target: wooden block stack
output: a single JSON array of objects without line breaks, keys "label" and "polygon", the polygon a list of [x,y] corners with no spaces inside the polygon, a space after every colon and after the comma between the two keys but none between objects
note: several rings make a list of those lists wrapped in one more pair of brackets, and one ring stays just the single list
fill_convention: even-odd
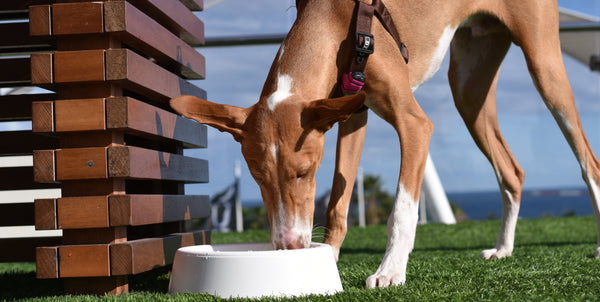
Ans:
[{"label": "wooden block stack", "polygon": [[172,112],[168,104],[170,98],[184,94],[206,98],[206,92],[186,80],[205,78],[205,58],[192,47],[204,42],[203,23],[191,12],[202,9],[202,0],[153,0],[79,1],[65,0],[29,6],[30,35],[53,41],[56,47],[55,51],[31,54],[31,82],[35,85],[55,90],[55,96],[32,103],[32,131],[59,137],[59,147],[33,151],[35,181],[48,184],[60,183],[62,198],[35,200],[35,224],[37,229],[63,229],[62,245],[37,247],[37,278],[64,278],[66,293],[120,293],[128,291],[127,276],[171,264],[177,247],[210,242],[209,233],[204,231],[185,232],[182,221],[206,217],[210,214],[209,197],[185,195],[183,183],[208,182],[208,161],[183,156],[183,148],[206,147],[206,127],[178,116]]},{"label": "wooden block stack", "polygon": [[[57,136],[35,134],[31,131],[2,131],[0,135],[0,157],[9,164],[0,166],[0,189],[2,196],[0,202],[0,227],[10,227],[19,229],[17,238],[6,238],[6,229],[0,230],[0,262],[27,261],[35,261],[35,247],[42,245],[51,245],[60,243],[61,238],[54,235],[50,237],[25,237],[22,231],[23,227],[34,225],[34,212],[33,195],[37,194],[36,190],[44,190],[47,194],[49,189],[56,189],[60,185],[49,183],[34,183],[33,178],[33,168],[30,163],[30,157],[34,149],[42,149],[56,148],[60,145]],[[21,93],[28,90],[31,84],[30,63],[29,54],[33,52],[48,51],[55,48],[55,42],[45,37],[33,37],[29,36],[28,9],[24,1],[0,1],[0,31],[3,35],[0,39],[0,88],[4,88],[2,92]],[[31,106],[33,100],[50,100],[55,96],[52,92],[34,95],[0,95],[0,122],[13,121],[26,121],[31,120],[32,113]],[[6,156],[18,156],[20,163],[15,164],[15,158],[6,159]]]}]

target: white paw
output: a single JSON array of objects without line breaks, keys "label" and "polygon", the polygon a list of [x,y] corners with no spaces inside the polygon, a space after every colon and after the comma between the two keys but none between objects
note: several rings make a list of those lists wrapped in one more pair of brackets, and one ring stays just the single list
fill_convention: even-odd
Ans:
[{"label": "white paw", "polygon": [[596,259],[600,259],[600,246],[598,247],[597,248],[595,252],[595,257]]},{"label": "white paw", "polygon": [[377,274],[377,273],[367,278],[366,283],[366,288],[382,288],[395,285],[403,285],[406,279],[405,274]]},{"label": "white paw", "polygon": [[493,248],[495,249],[490,249],[482,251],[480,255],[481,258],[486,260],[491,259],[501,259],[507,257],[511,257],[512,255],[512,251],[504,249],[499,249]]}]

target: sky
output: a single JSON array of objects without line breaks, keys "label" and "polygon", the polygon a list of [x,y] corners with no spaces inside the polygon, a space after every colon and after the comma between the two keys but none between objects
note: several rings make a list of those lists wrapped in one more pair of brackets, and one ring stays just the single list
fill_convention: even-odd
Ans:
[{"label": "sky", "polygon": [[[584,187],[580,169],[558,128],[536,91],[528,74],[523,56],[518,47],[512,45],[501,69],[497,94],[500,126],[506,140],[526,173],[525,189],[539,189]],[[437,74],[415,92],[416,99],[436,126],[430,145],[430,153],[446,192],[486,191],[497,190],[497,182],[491,166],[473,142],[454,105],[447,80],[448,55]],[[272,61],[278,51],[279,45],[219,48],[197,48],[207,59],[207,79],[193,82],[206,90],[210,101],[248,107],[257,102]],[[207,0],[205,10],[196,14],[205,22],[207,37],[237,36],[263,34],[287,33],[296,15],[293,0],[261,0],[261,5],[245,0]],[[239,146],[230,135],[210,128],[208,134],[209,148],[185,151],[187,155],[209,159],[210,183],[189,185],[185,188],[188,194],[213,194],[220,191],[233,181],[234,162],[242,161],[242,200],[260,200],[260,190],[250,175]],[[374,114],[370,113],[365,144],[360,165],[364,173],[381,176],[386,190],[393,193],[396,189],[401,158],[399,141],[393,128]],[[588,67],[565,55],[565,63],[585,131],[595,152],[600,152],[600,74],[589,71]],[[317,196],[330,190],[333,174],[337,126],[326,134],[325,155],[317,174]],[[600,1],[580,0],[559,0],[559,6],[591,15],[600,16]]]}]

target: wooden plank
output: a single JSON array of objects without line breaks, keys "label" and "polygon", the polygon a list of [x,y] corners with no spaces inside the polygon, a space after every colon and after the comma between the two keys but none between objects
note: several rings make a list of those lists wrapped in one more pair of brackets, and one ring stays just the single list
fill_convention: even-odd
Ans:
[{"label": "wooden plank", "polygon": [[162,238],[152,238],[129,241],[111,245],[111,266],[113,275],[120,275],[137,274],[148,271],[154,268],[172,264],[176,250],[181,247],[208,243],[206,239],[207,238],[206,231],[198,231],[194,232],[174,235]]},{"label": "wooden plank", "polygon": [[203,148],[207,146],[207,127],[203,125],[182,117],[175,114],[140,101],[131,98],[123,97],[121,98],[109,98],[106,100],[107,122],[107,128],[112,129],[125,129],[151,136],[154,138],[158,137],[182,142],[186,148],[198,147]]},{"label": "wooden plank", "polygon": [[33,167],[12,167],[8,168],[0,168],[0,179],[2,179],[2,182],[0,182],[0,190],[16,190],[39,189],[56,188],[60,185],[49,183],[40,183],[34,182],[33,178]]},{"label": "wooden plank", "polygon": [[0,204],[0,227],[9,226],[26,226],[35,224],[34,217],[34,204],[30,202],[28,203],[16,203]]},{"label": "wooden plank", "polygon": [[0,132],[0,142],[11,142],[0,146],[0,155],[14,155],[33,154],[33,150],[40,149],[51,149],[58,148],[59,144],[59,140],[56,136],[36,134],[31,131],[9,131],[5,132]]},{"label": "wooden plank", "polygon": [[32,132],[54,132],[54,101],[44,101],[40,102],[32,102]]},{"label": "wooden plank", "polygon": [[111,226],[132,226],[153,224],[202,218],[210,216],[210,199],[205,195],[114,195],[109,197],[110,217]]},{"label": "wooden plank", "polygon": [[79,131],[106,130],[105,115],[105,103],[103,98],[97,98],[95,99],[87,99],[63,100],[55,101],[54,107],[55,109],[55,124],[56,132]]},{"label": "wooden plank", "polygon": [[56,173],[55,150],[33,150],[33,177],[35,182],[42,183],[51,183],[56,182]]},{"label": "wooden plank", "polygon": [[178,1],[150,0],[130,0],[131,3],[148,15],[164,26],[176,35],[188,43],[194,46],[199,46],[204,44],[204,23],[195,16],[185,5]]},{"label": "wooden plank", "polygon": [[180,2],[184,4],[189,10],[194,11],[201,11],[204,9],[204,5],[203,0],[180,0]]},{"label": "wooden plank", "polygon": [[8,87],[9,86],[28,86],[31,82],[31,62],[30,58],[10,58],[8,59],[0,59],[0,70],[7,71],[5,70],[9,70],[12,72],[0,72],[0,86]]},{"label": "wooden plank", "polygon": [[42,279],[55,279],[59,277],[58,256],[58,247],[52,246],[54,247],[38,247],[36,250],[36,268],[37,278]]},{"label": "wooden plank", "polygon": [[76,277],[91,277],[110,276],[110,258],[109,245],[103,244],[96,244],[94,245],[68,245],[59,247],[59,273],[61,278]]},{"label": "wooden plank", "polygon": [[108,151],[109,173],[110,177],[123,177],[137,179],[154,179],[167,180],[196,183],[208,182],[208,161],[164,152],[129,146],[126,147],[109,147]]},{"label": "wooden plank", "polygon": [[[36,247],[43,246],[47,246],[60,244],[61,237],[33,237],[29,238],[6,238],[0,239],[0,250],[0,262],[31,262],[36,260]],[[3,248],[5,247],[11,247],[9,248]]]},{"label": "wooden plank", "polygon": [[108,177],[107,168],[107,163],[106,148],[102,147],[96,147],[92,148],[85,148],[63,149],[56,151],[56,172],[57,180],[70,180],[93,179],[104,179]]},{"label": "wooden plank", "polygon": [[104,196],[88,196],[84,197],[66,197],[57,199],[58,221],[58,229],[73,229],[96,228],[102,228],[109,227],[109,216],[108,197]]},{"label": "wooden plank", "polygon": [[206,92],[192,84],[135,53],[130,50],[124,49],[112,49],[106,51],[106,74],[107,80],[114,81],[123,82],[125,87],[143,95],[156,99],[158,101],[167,102],[174,97],[187,94],[196,96],[202,98],[206,98]]},{"label": "wooden plank", "polygon": [[31,120],[32,116],[32,101],[47,101],[52,100],[56,98],[56,94],[27,94],[25,95],[10,95],[0,96],[0,120],[4,121],[8,121]]},{"label": "wooden plank", "polygon": [[0,23],[0,30],[3,34],[3,38],[0,42],[0,52],[7,52],[14,53],[23,52],[46,51],[52,50],[55,46],[55,42],[50,37],[38,36],[30,36],[30,26],[28,22],[14,22],[12,23]]},{"label": "wooden plank", "polygon": [[60,83],[94,82],[100,82],[105,80],[104,59],[104,50],[83,50],[79,51],[60,51],[54,53],[54,83]]},{"label": "wooden plank", "polygon": [[52,35],[52,16],[51,5],[33,5],[29,7],[29,18],[30,36],[48,36]]},{"label": "wooden plank", "polygon": [[54,79],[53,58],[53,53],[32,53],[31,56],[31,83],[35,85],[48,84],[52,84]]},{"label": "wooden plank", "polygon": [[127,2],[121,1],[114,1],[104,3],[106,24],[105,27],[106,32],[111,32],[118,33],[125,43],[154,58],[159,64],[172,72],[182,75],[186,78],[191,79],[201,79],[205,78],[205,58],[189,45],[167,30],[158,23]]},{"label": "wooden plank", "polygon": [[57,3],[52,6],[52,26],[54,35],[76,34],[101,33],[104,26],[103,19],[103,6],[102,2],[86,2],[84,3]]},{"label": "wooden plank", "polygon": [[34,206],[35,226],[36,230],[53,230],[58,229],[57,220],[57,210],[56,199],[36,199],[34,202]]}]

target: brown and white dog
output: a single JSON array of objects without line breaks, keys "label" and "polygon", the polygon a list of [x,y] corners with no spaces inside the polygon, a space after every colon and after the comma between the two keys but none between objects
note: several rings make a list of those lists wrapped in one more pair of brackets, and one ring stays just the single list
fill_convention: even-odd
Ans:
[{"label": "brown and white dog", "polygon": [[[367,62],[365,93],[335,98],[336,86],[354,47],[351,26],[355,4],[354,0],[297,0],[297,18],[273,63],[258,103],[248,109],[213,103],[188,96],[172,99],[171,106],[182,115],[230,133],[238,141],[251,172],[260,187],[271,225],[271,239],[275,248],[290,249],[308,247],[311,237],[315,190],[315,173],[323,156],[324,133],[339,121],[336,168],[327,219],[326,243],[332,245],[337,254],[347,231],[346,216],[365,135],[367,112],[355,111],[364,104],[396,129],[401,143],[401,167],[394,208],[388,221],[388,243],[381,266],[366,281],[368,287],[381,287],[404,283],[408,258],[414,243],[418,212],[418,201],[433,125],[414,99],[413,92],[436,72],[449,47],[451,51],[449,79],[456,106],[476,143],[494,168],[503,199],[502,225],[496,246],[480,254],[485,259],[511,257],[520,203],[524,172],[515,159],[500,132],[497,120],[495,93],[500,65],[512,42],[521,48],[536,87],[555,118],[581,166],[583,178],[588,185],[598,224],[600,222],[599,203],[600,165],[585,137],[562,61],[558,30],[558,10],[556,1],[492,0],[384,0],[398,31],[411,53],[410,62],[405,63],[394,40],[377,19],[373,20],[372,31],[377,41],[376,49]],[[594,255],[600,258],[600,246]]]}]

